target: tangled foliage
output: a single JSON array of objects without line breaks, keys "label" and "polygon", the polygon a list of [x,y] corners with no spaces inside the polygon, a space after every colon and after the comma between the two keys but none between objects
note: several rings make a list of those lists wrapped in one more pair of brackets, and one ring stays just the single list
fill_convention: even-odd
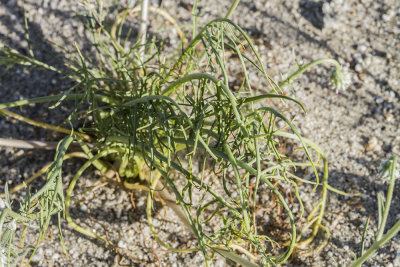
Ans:
[{"label": "tangled foliage", "polygon": [[[88,8],[88,29],[92,34],[93,45],[97,51],[95,58],[85,58],[77,47],[77,59],[65,62],[68,71],[58,69],[7,47],[2,47],[0,62],[4,64],[43,68],[61,73],[76,83],[58,95],[0,104],[1,111],[10,116],[14,114],[4,109],[35,103],[53,103],[53,109],[69,101],[74,101],[74,109],[66,118],[66,129],[32,121],[40,126],[69,134],[59,142],[53,164],[45,168],[47,184],[32,194],[28,187],[25,201],[14,211],[6,189],[6,204],[0,218],[2,261],[11,264],[28,253],[33,256],[48,227],[52,216],[57,216],[60,223],[63,211],[69,223],[79,232],[113,245],[111,241],[76,224],[68,213],[75,184],[86,169],[92,164],[108,178],[117,177],[126,188],[135,188],[134,183],[139,181],[148,191],[147,213],[149,225],[159,243],[170,250],[184,252],[201,250],[208,265],[216,253],[247,266],[258,264],[268,266],[285,262],[292,254],[296,246],[310,243],[321,228],[328,233],[322,222],[328,188],[326,159],[320,149],[312,142],[302,138],[290,120],[274,107],[265,105],[265,99],[277,99],[283,102],[292,102],[303,108],[301,103],[281,93],[281,87],[313,65],[299,66],[299,70],[278,84],[269,77],[252,41],[238,25],[226,18],[213,20],[202,28],[180,54],[172,53],[168,56],[162,53],[160,42],[149,42],[144,47],[138,42],[130,42],[129,36],[122,41],[123,26],[130,14],[138,9],[128,9],[121,12],[114,22],[110,22],[106,9]],[[182,250],[171,247],[159,238],[152,224],[151,211],[156,196],[168,190],[172,191],[180,210],[182,223],[189,227],[198,241],[195,247]],[[265,185],[275,197],[285,212],[282,216],[290,222],[285,240],[275,240],[257,226],[257,207],[262,196],[259,189]],[[321,201],[316,204],[300,234],[294,222],[302,217],[303,205],[298,192],[297,182],[321,185],[316,168],[321,163],[312,161],[310,148],[324,166]],[[86,162],[75,174],[64,197],[62,170],[64,160],[71,157],[87,158]],[[288,139],[298,143],[307,160],[298,162],[279,152],[279,138]],[[17,225],[23,225],[24,233],[29,229],[40,229],[37,243],[23,248],[14,245]],[[302,210],[299,218],[295,218],[285,196],[280,192],[282,187],[291,187]],[[293,174],[295,167],[313,168],[317,181],[308,181]],[[249,77],[250,72],[261,77],[268,93],[258,94]],[[238,62],[240,75],[233,78],[229,68]],[[82,152],[67,153],[72,143],[79,143]],[[324,59],[316,63],[331,62],[340,71],[337,61]],[[278,121],[283,121],[287,127],[277,128]]]}]

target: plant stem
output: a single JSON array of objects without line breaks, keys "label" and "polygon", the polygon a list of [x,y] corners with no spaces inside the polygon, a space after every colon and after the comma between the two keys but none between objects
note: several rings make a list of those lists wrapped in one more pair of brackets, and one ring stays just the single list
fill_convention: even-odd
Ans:
[{"label": "plant stem", "polygon": [[364,251],[365,242],[367,233],[368,226],[370,218],[368,218],[365,223],[363,232],[362,237],[360,252],[360,258],[363,255]]},{"label": "plant stem", "polygon": [[95,156],[89,159],[77,172],[71,181],[67,191],[65,202],[65,211],[66,219],[73,229],[79,232],[92,238],[96,238],[97,239],[105,242],[108,244],[113,245],[111,241],[94,233],[90,230],[84,228],[76,224],[72,219],[70,215],[69,211],[71,200],[71,196],[74,188],[78,180],[82,174],[88,167],[101,158],[113,153],[124,152],[119,148],[111,148],[100,152]]},{"label": "plant stem", "polygon": [[[59,132],[67,134],[72,134],[72,130],[61,127],[48,124],[33,120],[30,119],[20,115],[4,109],[2,109],[1,111],[0,109],[0,114],[12,117],[16,119],[24,122],[28,124],[57,132]],[[88,135],[77,132],[76,134],[86,140],[92,140],[92,138]],[[34,145],[34,140],[32,143],[31,141],[31,145]]]},{"label": "plant stem", "polygon": [[[38,171],[29,178],[23,181],[23,182],[9,190],[8,193],[8,194],[12,194],[24,188],[34,180],[39,177],[47,171],[52,165],[52,163],[48,164]],[[68,159],[77,157],[82,158],[88,158],[86,154],[82,152],[71,152],[73,153],[66,154],[63,158],[63,160],[67,160]],[[3,194],[0,194],[0,198],[1,198],[5,197],[5,193],[1,193]]]},{"label": "plant stem", "polygon": [[31,65],[50,70],[63,75],[63,71],[31,57],[23,55],[16,50],[8,47],[4,47],[4,45],[0,44],[0,51],[11,57],[13,56],[18,58],[20,60],[18,64],[24,65],[28,66]]},{"label": "plant stem", "polygon": [[[69,94],[67,95],[60,95],[50,96],[38,97],[30,99],[19,100],[12,102],[4,103],[0,104],[0,109],[2,109],[14,107],[21,106],[34,103],[43,103],[47,102],[58,101],[62,99],[65,100],[74,100],[76,101],[81,99],[85,97],[87,95],[85,94]],[[95,94],[94,97],[95,99],[109,104],[113,103],[113,100],[106,96],[98,95]]]},{"label": "plant stem", "polygon": [[148,0],[142,0],[141,7],[141,20],[140,25],[138,38],[141,45],[140,52],[140,56],[142,57],[144,53],[144,45],[146,44],[147,38],[146,40],[148,21],[148,7],[149,3]]},{"label": "plant stem", "polygon": [[398,220],[396,224],[379,240],[376,240],[368,250],[359,258],[354,262],[352,264],[350,267],[356,267],[360,266],[370,257],[381,247],[398,233],[400,229],[400,220]]},{"label": "plant stem", "polygon": [[225,18],[229,19],[231,16],[233,12],[236,8],[238,5],[240,1],[241,0],[234,0],[234,1],[228,11],[225,17]]},{"label": "plant stem", "polygon": [[293,79],[297,76],[303,73],[311,67],[322,63],[330,63],[334,65],[337,69],[341,67],[339,63],[336,60],[328,58],[321,58],[323,59],[319,59],[305,65],[301,67],[295,72],[293,73],[283,81],[280,84],[279,82],[279,87],[281,88],[287,84]]},{"label": "plant stem", "polygon": [[58,142],[48,142],[29,140],[20,140],[12,139],[0,138],[0,146],[13,147],[13,148],[34,149],[38,149],[53,150],[57,148]]},{"label": "plant stem", "polygon": [[399,232],[400,228],[400,220],[398,220],[396,224],[382,237],[383,232],[385,228],[386,224],[387,217],[390,209],[390,204],[391,204],[396,177],[395,178],[395,173],[397,162],[397,156],[393,156],[389,172],[390,178],[390,182],[387,194],[383,217],[374,242],[370,248],[359,258],[352,263],[351,267],[356,267],[360,266],[380,248],[388,241],[392,238]]},{"label": "plant stem", "polygon": [[192,12],[193,27],[192,32],[192,40],[196,37],[197,31],[197,2],[199,1],[195,0],[193,5]]},{"label": "plant stem", "polygon": [[[322,193],[319,210],[319,214],[315,217],[316,221],[315,221],[313,230],[311,236],[307,239],[299,243],[298,245],[303,244],[308,244],[314,239],[318,232],[320,227],[322,226],[321,224],[324,214],[327,200],[328,190],[328,163],[324,154],[317,144],[305,138],[302,138],[303,142],[308,146],[314,149],[321,157],[323,161],[323,184]],[[278,132],[274,132],[274,135],[280,136],[293,139],[301,141],[297,135],[296,135],[280,131]]]},{"label": "plant stem", "polygon": [[390,183],[388,189],[383,216],[382,217],[382,221],[376,235],[376,239],[378,242],[381,238],[383,234],[386,224],[387,219],[390,209],[391,202],[392,200],[393,192],[395,184],[395,181],[397,177],[394,176],[397,162],[397,156],[393,156],[392,163],[390,167]]}]

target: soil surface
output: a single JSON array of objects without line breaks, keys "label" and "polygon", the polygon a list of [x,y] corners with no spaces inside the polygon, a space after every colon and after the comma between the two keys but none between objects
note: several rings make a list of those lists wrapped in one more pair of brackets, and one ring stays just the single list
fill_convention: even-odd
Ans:
[{"label": "soil surface", "polygon": [[[363,226],[367,217],[371,218],[366,247],[370,246],[377,227],[377,210],[376,197],[378,192],[386,192],[387,184],[378,176],[378,167],[392,155],[400,153],[400,1],[394,0],[377,1],[369,0],[348,1],[340,0],[320,1],[242,0],[231,18],[247,32],[254,41],[270,75],[277,80],[296,69],[296,61],[306,63],[319,58],[335,58],[351,73],[352,83],[347,90],[337,92],[329,83],[331,65],[317,65],[283,90],[305,105],[307,113],[294,112],[290,114],[302,135],[320,145],[329,162],[329,185],[347,192],[360,192],[362,196],[346,197],[330,192],[324,223],[331,233],[328,245],[317,255],[296,258],[288,266],[334,266],[335,261],[341,266],[348,266],[359,251]],[[157,245],[147,224],[145,211],[146,193],[133,193],[136,208],[131,207],[130,194],[116,186],[108,185],[88,194],[71,208],[71,213],[78,223],[88,225],[116,242],[121,253],[108,249],[102,244],[77,233],[64,221],[62,225],[68,255],[64,254],[59,241],[56,222],[49,228],[49,232],[31,262],[31,266],[160,266],[203,266],[203,256],[199,253],[178,254],[166,252]],[[77,0],[0,0],[0,40],[25,54],[29,53],[24,26],[24,6],[29,23],[29,32],[36,58],[48,64],[61,67],[62,49],[74,50],[73,41],[85,51],[90,51],[85,40],[84,28],[76,14],[84,11]],[[0,100],[4,102],[54,94],[72,84],[59,75],[41,70],[12,70],[11,74],[0,77]],[[53,159],[54,151],[16,149],[0,147],[0,193],[6,182],[10,188],[20,183]],[[160,237],[173,246],[189,246],[194,240],[169,210],[166,219],[161,206],[154,224],[158,227]],[[0,121],[0,137],[31,140],[54,141],[58,136],[48,131],[2,117]],[[186,33],[190,34],[192,1],[156,0],[149,3],[166,11],[176,20]],[[364,265],[366,266],[400,266],[400,241],[397,235]],[[60,123],[68,107],[49,110],[48,106],[36,104],[16,111],[30,118],[54,124]],[[225,14],[231,1],[225,0],[214,1],[199,0],[199,26]],[[152,15],[152,34],[164,38],[172,47],[179,44],[173,28],[168,26],[160,16]],[[400,185],[396,185],[388,226],[392,226],[400,217]],[[83,161],[72,160],[65,163],[65,185]],[[91,185],[100,177],[94,171],[84,173],[79,184],[80,189]],[[138,1],[119,1],[113,10],[121,10],[125,7],[137,5]],[[317,196],[304,186],[304,197],[311,200]],[[214,266],[227,266],[225,260],[217,257]],[[36,236],[27,236],[26,242],[34,243]],[[138,27],[137,21],[131,25],[135,32]],[[38,180],[33,185],[40,186],[44,180]],[[6,73],[6,68],[0,67],[0,74]],[[164,30],[156,27],[164,24]]]}]

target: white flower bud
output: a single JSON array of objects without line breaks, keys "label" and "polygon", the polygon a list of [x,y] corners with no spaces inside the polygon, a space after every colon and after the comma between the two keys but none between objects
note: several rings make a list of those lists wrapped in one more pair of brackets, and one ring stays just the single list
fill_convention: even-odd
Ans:
[{"label": "white flower bud", "polygon": [[335,68],[331,74],[330,79],[333,85],[336,89],[337,94],[339,90],[345,90],[350,86],[351,82],[351,74],[344,69],[342,68]]}]

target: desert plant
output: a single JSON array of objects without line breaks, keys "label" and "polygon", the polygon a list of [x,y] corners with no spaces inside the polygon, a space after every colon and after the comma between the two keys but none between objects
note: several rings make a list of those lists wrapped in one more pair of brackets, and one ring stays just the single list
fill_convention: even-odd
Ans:
[{"label": "desert plant", "polygon": [[[306,65],[299,65],[297,70],[280,83],[275,82],[268,74],[249,36],[229,18],[239,1],[235,0],[225,18],[215,19],[197,31],[196,5],[194,1],[192,38],[181,53],[170,53],[169,57],[162,53],[162,44],[156,40],[145,40],[145,28],[141,29],[142,36],[134,43],[128,38],[123,39],[123,26],[130,12],[138,12],[140,8],[123,10],[113,21],[100,0],[96,9],[84,0],[89,20],[87,29],[92,32],[92,41],[97,53],[95,58],[85,58],[76,44],[76,57],[67,56],[65,64],[67,72],[34,59],[33,54],[25,55],[7,46],[1,46],[0,63],[10,66],[16,65],[41,68],[61,73],[76,84],[55,96],[48,96],[0,104],[0,112],[27,123],[67,134],[57,145],[54,161],[29,179],[26,184],[42,174],[46,175],[46,185],[34,192],[26,186],[26,198],[16,210],[8,195],[24,187],[19,186],[9,191],[6,185],[0,223],[2,262],[11,264],[29,253],[31,259],[43,238],[53,216],[58,216],[60,239],[63,244],[61,225],[62,212],[75,230],[114,247],[113,242],[75,223],[69,212],[75,186],[84,171],[92,165],[102,173],[105,181],[116,180],[129,190],[148,190],[147,214],[149,226],[160,245],[170,250],[178,252],[201,251],[208,266],[215,253],[247,266],[261,265],[268,266],[283,263],[290,257],[297,246],[309,244],[322,229],[326,233],[324,241],[312,251],[319,251],[326,243],[330,233],[322,223],[328,190],[339,192],[328,185],[328,165],[324,155],[317,145],[301,136],[291,121],[274,106],[265,106],[264,99],[277,99],[283,103],[291,102],[305,110],[300,102],[283,94],[281,88],[309,68],[320,63],[332,63],[335,69],[331,77],[337,88],[345,88],[347,76],[336,60],[321,59]],[[163,198],[198,240],[194,248],[180,249],[172,247],[158,237],[152,222],[152,208],[157,197]],[[278,242],[257,227],[257,207],[261,184],[265,185],[276,198],[277,205],[287,213],[282,217],[290,222]],[[36,103],[54,103],[51,108],[61,106],[67,101],[74,101],[74,107],[65,119],[65,126],[54,126],[31,120],[5,109]],[[301,230],[297,229],[295,222],[302,218],[304,210],[297,182],[312,184],[316,188],[321,187],[321,200],[315,204]],[[74,174],[64,197],[63,162],[72,157],[87,158],[86,163]],[[15,246],[16,230],[19,226],[23,228],[22,240],[29,229],[39,229],[38,242],[25,247]],[[279,138],[290,140],[304,155],[292,159],[279,151]],[[300,215],[293,214],[282,191],[285,186],[293,191],[301,208]],[[259,94],[249,77],[248,72],[258,73],[266,87],[266,93]],[[304,179],[294,173],[295,168],[311,168],[315,174],[315,182]],[[238,60],[240,68],[236,75],[229,70],[233,60]],[[150,11],[158,12],[175,25],[171,17],[154,7],[149,7]],[[80,146],[82,152],[67,152],[72,143]],[[323,178],[321,183],[317,169],[323,166]],[[281,120],[287,125],[281,129],[276,125]],[[211,232],[208,226],[211,221],[214,225]],[[239,89],[232,89],[235,82]],[[187,43],[182,36],[182,45]]]},{"label": "desert plant", "polygon": [[370,248],[366,251],[364,251],[364,247],[365,239],[367,233],[369,218],[366,222],[364,228],[363,235],[359,257],[355,259],[351,266],[352,267],[359,267],[367,260],[380,248],[397,234],[400,230],[400,220],[397,221],[395,225],[390,228],[385,235],[383,235],[385,230],[392,200],[395,182],[400,176],[399,171],[398,160],[398,156],[392,156],[389,160],[385,161],[380,168],[381,168],[381,177],[389,183],[386,200],[380,192],[377,196],[378,210],[378,230],[375,236],[374,241]]}]

